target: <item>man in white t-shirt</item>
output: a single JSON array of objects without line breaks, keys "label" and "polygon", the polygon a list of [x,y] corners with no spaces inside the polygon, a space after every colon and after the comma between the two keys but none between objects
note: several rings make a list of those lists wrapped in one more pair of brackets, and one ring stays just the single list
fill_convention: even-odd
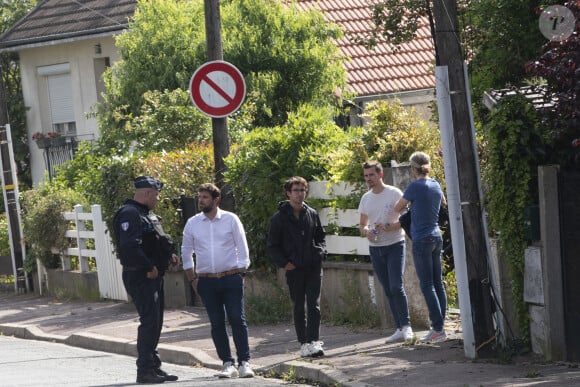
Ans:
[{"label": "man in white t-shirt", "polygon": [[402,196],[402,191],[395,187],[387,185],[382,181],[383,175],[382,165],[376,161],[366,161],[363,166],[364,177],[369,190],[362,197],[358,209],[360,216],[359,226],[361,234],[369,239],[369,251],[373,267],[387,297],[396,327],[396,331],[386,339],[386,343],[391,343],[410,340],[414,337],[410,322],[407,297],[404,288],[403,277],[405,262],[405,235],[398,221],[399,213],[394,211],[394,205]]}]

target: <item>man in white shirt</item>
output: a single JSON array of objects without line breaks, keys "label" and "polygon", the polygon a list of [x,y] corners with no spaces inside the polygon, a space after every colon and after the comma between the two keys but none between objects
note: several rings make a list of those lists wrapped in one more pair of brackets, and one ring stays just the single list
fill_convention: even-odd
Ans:
[{"label": "man in white shirt", "polygon": [[[183,231],[182,252],[183,267],[194,289],[200,296],[204,304],[210,320],[212,338],[218,355],[224,364],[219,378],[253,377],[254,373],[249,363],[250,357],[248,328],[245,317],[244,302],[244,275],[250,264],[248,246],[243,225],[236,214],[218,208],[222,194],[218,187],[209,182],[198,187],[198,202],[201,212],[187,220]],[[226,327],[226,314],[231,326],[239,367],[235,368],[235,362],[231,353],[229,339]],[[194,263],[193,254],[196,258]]]},{"label": "man in white shirt", "polygon": [[398,220],[399,212],[394,210],[394,206],[402,196],[402,192],[397,188],[386,184],[382,181],[383,175],[382,165],[376,161],[366,161],[363,166],[364,179],[370,189],[362,197],[359,206],[360,221],[359,225],[361,234],[369,239],[369,251],[373,267],[387,297],[396,327],[396,331],[386,339],[386,343],[391,343],[410,340],[414,337],[410,324],[407,296],[404,288],[403,277],[405,262],[405,235]]}]

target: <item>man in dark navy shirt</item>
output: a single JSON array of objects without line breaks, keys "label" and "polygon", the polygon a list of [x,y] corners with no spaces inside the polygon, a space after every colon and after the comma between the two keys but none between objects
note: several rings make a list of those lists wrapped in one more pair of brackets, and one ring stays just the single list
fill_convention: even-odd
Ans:
[{"label": "man in dark navy shirt", "polygon": [[135,304],[140,320],[137,339],[138,358],[136,362],[137,366],[137,383],[152,384],[178,380],[177,376],[168,374],[161,369],[161,362],[157,349],[163,321],[164,297],[163,276],[169,265],[177,263],[177,257],[172,250],[172,241],[163,231],[158,217],[151,212],[160,200],[160,194],[163,184],[160,180],[149,176],[140,176],[134,180],[135,191],[133,199],[127,199],[122,207],[116,212],[113,223],[113,229],[116,241],[117,252],[123,267],[122,276],[125,288]]}]

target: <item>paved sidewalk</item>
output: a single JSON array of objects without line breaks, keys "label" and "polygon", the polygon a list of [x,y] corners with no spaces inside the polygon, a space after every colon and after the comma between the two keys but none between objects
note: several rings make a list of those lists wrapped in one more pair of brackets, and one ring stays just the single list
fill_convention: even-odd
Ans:
[{"label": "paved sidewalk", "polygon": [[[403,384],[407,386],[567,386],[580,385],[580,369],[578,363],[546,363],[532,355],[515,358],[513,364],[504,365],[488,359],[472,361],[464,357],[459,321],[448,323],[446,328],[450,339],[442,343],[406,345],[398,344],[384,344],[385,336],[391,332],[354,330],[340,326],[322,326],[321,339],[325,344],[325,356],[317,359],[300,359],[293,326],[289,323],[261,326],[250,325],[250,342],[253,366],[259,372],[273,371],[282,374],[292,370],[297,377],[305,378],[321,385],[338,386],[386,386]],[[132,304],[121,302],[64,302],[28,294],[0,293],[0,334],[30,339],[54,341],[91,349],[130,355],[134,356],[138,319]],[[166,311],[164,328],[159,349],[164,362],[185,365],[200,365],[217,369],[222,368],[210,337],[210,326],[203,307],[187,307],[180,309]],[[427,332],[416,332],[417,336]]]}]

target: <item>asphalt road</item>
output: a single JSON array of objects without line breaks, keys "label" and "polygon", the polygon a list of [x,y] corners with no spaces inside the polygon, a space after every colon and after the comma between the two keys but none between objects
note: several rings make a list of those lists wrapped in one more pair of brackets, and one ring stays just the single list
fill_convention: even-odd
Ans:
[{"label": "asphalt road", "polygon": [[[73,347],[62,344],[0,336],[0,385],[4,387],[23,386],[29,387],[36,386],[77,386],[120,386],[135,385],[136,374],[135,359],[131,357]],[[219,379],[216,375],[216,370],[200,367],[192,367],[164,364],[163,368],[166,372],[180,376],[178,382],[165,382],[167,386],[227,386],[238,387],[291,385],[281,380],[258,377],[247,379]]]}]

